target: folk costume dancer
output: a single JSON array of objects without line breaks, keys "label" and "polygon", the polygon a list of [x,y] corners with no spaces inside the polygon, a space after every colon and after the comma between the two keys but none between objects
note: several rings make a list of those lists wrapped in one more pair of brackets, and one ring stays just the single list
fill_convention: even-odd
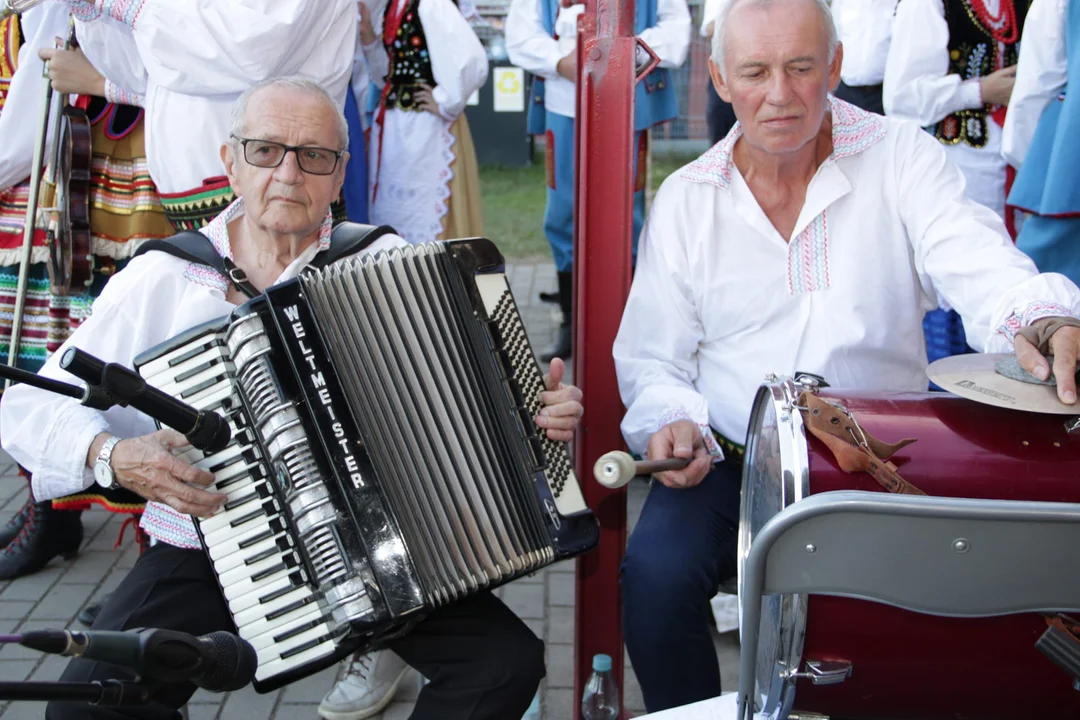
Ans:
[{"label": "folk costume dancer", "polygon": [[651,458],[694,458],[685,470],[657,475],[627,546],[622,575],[626,646],[650,713],[702,700],[721,693],[719,668],[709,628],[707,603],[718,585],[734,573],[741,478],[739,443],[746,435],[753,399],[765,373],[815,372],[839,388],[914,391],[926,388],[922,317],[944,300],[960,311],[979,350],[1016,353],[1023,367],[1046,379],[1051,366],[1029,341],[1029,333],[1051,335],[1059,399],[1076,403],[1075,365],[1080,343],[1080,288],[1060,274],[1043,274],[1013,245],[999,216],[965,196],[962,177],[939,142],[909,121],[868,113],[828,94],[839,83],[843,54],[826,0],[733,0],[714,37],[712,73],[720,95],[732,102],[740,122],[724,141],[667,179],[656,194],[643,235],[638,265],[613,352],[625,413],[621,429],[630,448]]},{"label": "folk costume dancer", "polygon": [[[554,347],[542,358],[567,357],[572,353],[571,337],[573,266],[574,168],[576,80],[576,24],[582,5],[563,6],[559,0],[513,0],[506,21],[506,46],[512,63],[535,76],[528,125],[528,133],[545,135],[548,183],[544,227],[558,273],[559,303],[564,317]],[[645,212],[645,155],[647,151],[647,129],[678,116],[678,107],[669,71],[682,65],[687,55],[690,40],[691,20],[685,0],[643,0],[635,4],[635,31],[661,59],[660,64],[636,86],[634,130],[636,176],[632,243],[635,251]]]},{"label": "folk costume dancer", "polygon": [[1017,247],[1030,256],[1042,271],[1061,273],[1080,282],[1080,189],[1076,171],[1080,158],[1080,146],[1076,139],[1080,124],[1080,107],[1077,95],[1068,93],[1068,78],[1080,76],[1080,2],[1068,0],[1034,0],[1028,13],[1012,99],[1005,125],[1002,146],[1004,158],[1019,170],[1009,197],[1009,204],[1032,214],[1026,218],[1017,237]]},{"label": "folk costume dancer", "polygon": [[882,95],[886,61],[889,50],[894,16],[899,0],[833,0],[831,6],[840,41],[844,46],[844,65],[841,71],[841,82],[835,92],[836,96],[869,112],[884,114]]},{"label": "folk costume dancer", "polygon": [[[53,38],[68,35],[68,12],[64,4],[48,3],[28,11],[21,21],[35,31],[20,51],[21,69],[13,78],[7,113],[0,115],[0,137],[5,147],[0,186],[9,183],[12,177],[29,173],[39,121],[35,123],[43,87],[41,59],[49,59],[51,83],[58,93],[72,94],[73,104],[86,112],[90,125],[91,145],[89,199],[90,240],[95,270],[89,287],[73,287],[67,295],[53,295],[50,291],[44,229],[36,230],[28,294],[17,366],[36,372],[88,315],[92,303],[110,277],[123,267],[141,243],[173,234],[146,165],[138,77],[127,75],[114,82],[101,76],[79,51],[52,49]],[[1,538],[0,577],[10,578],[36,571],[58,554],[72,556],[82,539],[81,512],[95,504],[137,520],[144,506],[142,499],[127,491],[108,491],[98,488],[73,496],[37,503],[32,496],[7,524]],[[19,268],[17,264],[21,246],[30,179],[9,187],[4,194],[17,201],[4,205],[5,220],[0,228],[0,256],[7,265],[0,269],[0,309],[7,308],[0,321],[0,352],[7,352]],[[55,187],[42,180],[39,208],[51,207],[56,197]]]},{"label": "folk costume dancer", "polygon": [[[167,215],[176,231],[203,227],[235,199],[221,168],[219,144],[229,131],[231,106],[243,91],[265,78],[297,74],[309,77],[324,86],[344,108],[355,53],[357,18],[356,0],[269,0],[256,4],[211,0],[195,3],[175,3],[164,0],[63,0],[72,10],[89,58],[108,78],[116,74],[115,59],[137,55],[146,73],[146,137],[150,174],[158,188]],[[339,202],[335,209],[336,220],[345,219],[345,207]],[[98,48],[109,48],[124,46],[124,53],[100,53]]]},{"label": "folk costume dancer", "polygon": [[486,83],[488,71],[488,58],[478,38],[454,0],[389,0],[380,22],[375,22],[366,4],[361,4],[361,41],[372,77],[378,83],[380,94],[372,124],[369,154],[370,211],[371,223],[393,226],[409,243],[421,243],[440,239],[483,235],[483,226],[478,173],[475,150],[464,110],[469,97]]},{"label": "folk costume dancer", "polygon": [[[904,0],[897,8],[886,69],[883,99],[886,113],[919,122],[942,143],[950,159],[963,172],[968,197],[988,207],[1004,219],[1012,237],[1016,235],[1011,213],[1006,213],[1007,182],[1011,172],[1001,155],[1002,130],[1014,80],[1021,33],[1030,0]],[[931,361],[947,355],[969,352],[959,316],[947,307],[926,316],[926,340]]]}]

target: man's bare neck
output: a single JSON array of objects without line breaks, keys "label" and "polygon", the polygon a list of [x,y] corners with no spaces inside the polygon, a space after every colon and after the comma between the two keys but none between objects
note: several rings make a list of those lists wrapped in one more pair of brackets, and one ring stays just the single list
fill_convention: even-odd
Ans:
[{"label": "man's bare neck", "polygon": [[739,138],[733,150],[732,160],[750,187],[782,189],[804,192],[820,166],[832,152],[832,128],[831,117],[827,115],[816,138],[794,152],[785,154],[773,154],[753,146],[743,138]]},{"label": "man's bare neck", "polygon": [[318,229],[305,235],[274,234],[256,226],[244,215],[229,224],[229,237],[235,262],[260,290],[271,284],[299,256],[318,239]]}]

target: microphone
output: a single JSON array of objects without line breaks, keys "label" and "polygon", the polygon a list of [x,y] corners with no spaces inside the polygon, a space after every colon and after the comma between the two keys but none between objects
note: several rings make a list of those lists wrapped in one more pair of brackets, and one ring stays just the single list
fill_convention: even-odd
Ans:
[{"label": "microphone", "polygon": [[251,644],[234,634],[220,631],[198,637],[177,631],[139,628],[128,631],[91,631],[37,630],[10,637],[25,647],[48,653],[86,658],[129,668],[145,679],[163,682],[190,682],[211,692],[221,692],[238,690],[248,685],[254,678],[258,663],[257,654]]},{"label": "microphone", "polygon": [[[194,448],[212,453],[220,451],[227,446],[232,436],[227,422],[219,413],[211,411],[200,411],[151,386],[136,372],[117,363],[108,363],[75,347],[71,347],[61,356],[60,367],[85,381],[92,388],[99,387],[109,396],[111,401],[130,406],[183,433]],[[96,400],[92,392],[87,397],[92,401]]]}]

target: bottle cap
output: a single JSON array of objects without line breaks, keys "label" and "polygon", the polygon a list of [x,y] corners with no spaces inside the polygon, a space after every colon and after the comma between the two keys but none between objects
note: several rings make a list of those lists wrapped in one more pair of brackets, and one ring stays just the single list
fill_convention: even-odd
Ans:
[{"label": "bottle cap", "polygon": [[610,656],[606,654],[598,654],[593,657],[592,666],[593,670],[597,672],[604,672],[612,670],[612,660]]}]

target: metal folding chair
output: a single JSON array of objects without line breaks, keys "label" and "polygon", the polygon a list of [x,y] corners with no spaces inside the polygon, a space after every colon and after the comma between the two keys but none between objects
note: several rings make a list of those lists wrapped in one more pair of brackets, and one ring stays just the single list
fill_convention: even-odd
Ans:
[{"label": "metal folding chair", "polygon": [[1080,504],[949,498],[853,491],[816,494],[790,506],[771,519],[754,538],[744,565],[738,715],[739,720],[753,718],[757,697],[756,662],[763,595],[805,593],[848,596],[883,603],[926,614],[961,617],[982,617],[1024,612],[1066,612],[1080,610]]}]

